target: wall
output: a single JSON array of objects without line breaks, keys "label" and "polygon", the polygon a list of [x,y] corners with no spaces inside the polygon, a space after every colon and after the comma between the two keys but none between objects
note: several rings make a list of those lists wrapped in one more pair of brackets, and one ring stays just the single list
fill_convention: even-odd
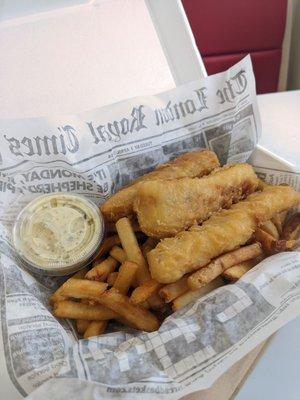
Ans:
[{"label": "wall", "polygon": [[288,78],[288,82],[287,89],[289,90],[300,89],[300,0],[294,0],[293,9],[293,16],[292,33],[290,53],[290,57]]}]

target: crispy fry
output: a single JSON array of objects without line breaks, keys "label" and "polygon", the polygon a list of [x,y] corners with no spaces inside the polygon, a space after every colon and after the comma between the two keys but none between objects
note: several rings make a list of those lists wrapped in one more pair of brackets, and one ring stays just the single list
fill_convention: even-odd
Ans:
[{"label": "crispy fry", "polygon": [[218,276],[224,271],[229,268],[239,263],[259,256],[263,254],[262,249],[259,243],[253,243],[255,244],[248,245],[222,255],[215,259],[207,265],[189,276],[187,282],[188,280],[188,285],[191,290],[195,290],[199,289],[216,278]]},{"label": "crispy fry", "polygon": [[92,306],[87,304],[83,304],[82,302],[76,302],[68,300],[66,300],[56,303],[55,303],[53,312],[56,317],[63,318],[77,319],[94,320],[107,320],[119,317],[118,313],[100,304]]},{"label": "crispy fry", "polygon": [[275,253],[286,251],[289,251],[295,249],[298,245],[299,247],[299,241],[295,240],[279,240],[275,242],[274,254]]},{"label": "crispy fry", "polygon": [[107,278],[107,282],[109,286],[113,286],[117,278],[118,274],[118,272],[113,272],[109,274]]},{"label": "crispy fry", "polygon": [[147,254],[150,250],[152,250],[157,245],[158,241],[157,239],[149,237],[141,247],[142,252],[144,256],[145,258]]},{"label": "crispy fry", "polygon": [[255,237],[257,241],[261,243],[263,250],[267,255],[271,255],[275,254],[279,252],[286,251],[293,249],[297,245],[297,241],[295,240],[277,240],[272,236],[270,234],[259,228],[255,231]]},{"label": "crispy fry", "polygon": [[[115,225],[115,222],[106,221],[106,232],[111,235],[112,234],[116,234],[117,232]],[[130,218],[133,230],[136,232],[140,232],[141,230],[141,229],[135,216],[129,215],[125,215]]]},{"label": "crispy fry", "polygon": [[80,302],[84,304],[90,305],[94,305],[96,304],[95,301],[87,298],[82,298],[81,300],[80,298]]},{"label": "crispy fry", "polygon": [[182,308],[191,302],[196,300],[201,297],[202,297],[213,290],[223,285],[224,283],[221,277],[217,277],[217,278],[207,284],[201,288],[197,290],[193,291],[190,290],[175,299],[173,302],[172,308],[174,312]]},{"label": "crispy fry", "polygon": [[86,330],[88,327],[90,323],[90,321],[81,319],[78,319],[76,322],[76,324],[77,330],[79,334],[83,334]]},{"label": "crispy fry", "polygon": [[119,293],[116,289],[112,288],[104,293],[100,298],[100,303],[105,306],[117,312],[123,318],[133,325],[138,329],[146,331],[153,331],[159,328],[159,322],[155,316],[145,309],[134,305],[130,302],[129,298]]},{"label": "crispy fry", "polygon": [[222,274],[223,277],[231,282],[234,282],[241,278],[242,276],[260,262],[263,258],[263,257],[254,258],[237,264],[225,270]]},{"label": "crispy fry", "polygon": [[257,228],[255,232],[255,239],[259,242],[260,242],[265,253],[269,255],[273,254],[275,241],[274,237],[264,230],[260,228]]},{"label": "crispy fry", "polygon": [[286,223],[285,223],[283,228],[282,239],[291,240],[297,240],[300,235],[300,212],[298,212],[290,217]]},{"label": "crispy fry", "polygon": [[[157,310],[163,308],[165,305],[164,301],[161,298],[158,294],[154,294],[146,301],[140,304],[142,307],[146,307],[150,308],[154,310]],[[147,305],[148,303],[148,307]]]},{"label": "crispy fry", "polygon": [[151,308],[150,303],[149,305],[149,301],[145,301],[145,302],[139,305],[139,307],[141,307],[147,309],[147,310]]},{"label": "crispy fry", "polygon": [[229,208],[232,204],[237,202],[256,190],[258,186],[258,179],[251,165],[247,164],[237,164],[222,167],[214,171],[209,175],[201,178],[184,178],[179,180],[161,181],[151,181],[140,183],[134,202],[134,208],[142,231],[149,236],[159,238],[170,237],[188,228],[194,224],[199,223],[209,218],[213,213],[218,211],[222,208]]},{"label": "crispy fry", "polygon": [[275,226],[280,237],[282,233],[282,226],[279,212],[278,214],[275,215],[271,220],[272,222]]},{"label": "crispy fry", "polygon": [[139,183],[143,181],[156,180],[163,180],[176,179],[184,177],[188,177],[203,176],[208,174],[215,168],[219,166],[219,163],[216,154],[208,150],[187,153],[170,162],[158,167],[153,171],[133,181],[130,185],[125,187],[113,195],[101,206],[101,210],[107,221],[116,221],[123,217],[133,214],[133,203]]},{"label": "crispy fry", "polygon": [[126,255],[125,251],[120,247],[118,246],[113,246],[109,253],[110,256],[114,258],[119,262],[121,263],[125,262],[127,258]]},{"label": "crispy fry", "polygon": [[187,276],[185,276],[173,283],[164,286],[160,289],[159,293],[166,303],[168,303],[172,301],[176,298],[180,296],[189,290],[189,288],[187,284]]},{"label": "crispy fry", "polygon": [[259,224],[267,220],[272,218],[275,214],[300,203],[300,193],[287,186],[268,186],[263,191],[252,194],[245,200],[234,205],[228,210],[222,210],[218,213],[213,215],[200,226],[194,226],[188,231],[184,231],[178,234],[174,237],[161,240],[157,246],[147,254],[147,257],[152,278],[162,283],[168,283],[175,282],[185,274],[203,266],[207,264],[214,258],[225,252],[231,251],[239,246],[244,244],[248,241]]},{"label": "crispy fry", "polygon": [[110,251],[110,250],[113,246],[120,245],[121,242],[119,237],[118,235],[115,235],[108,237],[104,240],[99,249],[96,256],[95,257],[95,261],[99,260],[105,254]]},{"label": "crispy fry", "polygon": [[86,267],[76,272],[70,279],[83,279],[88,271],[88,268]]},{"label": "crispy fry", "polygon": [[133,329],[137,329],[135,328],[137,327],[124,318],[119,317],[118,320],[118,321],[124,325],[129,327]]},{"label": "crispy fry", "polygon": [[109,256],[108,258],[103,261],[99,263],[95,262],[92,269],[86,274],[85,278],[90,280],[103,281],[101,282],[106,281],[107,278],[110,273],[114,271],[118,264],[118,263],[113,257]]},{"label": "crispy fry", "polygon": [[130,300],[134,305],[140,304],[149,299],[152,295],[156,294],[161,287],[162,285],[160,284],[156,281],[152,279],[148,281],[137,287],[132,293]]},{"label": "crispy fry", "polygon": [[139,284],[143,283],[151,278],[146,261],[143,255],[139,246],[134,232],[131,226],[129,218],[124,217],[116,222],[116,226],[122,245],[127,257],[127,260],[134,262],[139,265],[139,269],[136,273],[136,277]]},{"label": "crispy fry", "polygon": [[[60,301],[65,300],[65,297],[61,294],[62,290],[62,286],[60,286],[52,295],[49,299],[49,303],[52,305],[56,302]],[[81,279],[85,276],[88,271],[88,268],[86,267],[78,271],[70,278],[68,279]],[[67,282],[66,280],[65,284]]]},{"label": "crispy fry", "polygon": [[89,323],[89,325],[84,333],[83,337],[86,339],[90,337],[97,336],[104,333],[108,323],[108,321],[93,321]]},{"label": "crispy fry", "polygon": [[286,218],[287,212],[287,210],[286,210],[282,212],[277,214],[271,219],[274,224],[276,227],[278,231],[280,237],[282,235],[282,231],[284,223]]},{"label": "crispy fry", "polygon": [[61,294],[61,291],[62,287],[60,287],[50,296],[49,301],[50,305],[52,305],[59,301],[65,300],[65,296],[64,298]]},{"label": "crispy fry", "polygon": [[136,273],[139,268],[139,265],[133,262],[129,261],[125,261],[121,266],[118,273],[117,278],[113,286],[116,289],[121,293],[125,295],[127,293],[135,278]]},{"label": "crispy fry", "polygon": [[84,299],[86,298],[96,300],[107,288],[107,283],[101,282],[92,281],[85,279],[77,279],[71,278],[62,285],[61,289],[61,296],[68,298],[73,298]]},{"label": "crispy fry", "polygon": [[261,229],[268,233],[272,236],[277,240],[279,239],[279,233],[274,223],[270,220],[266,221],[260,225],[260,229]]},{"label": "crispy fry", "polygon": [[288,212],[288,210],[285,210],[281,212],[280,211],[279,215],[281,222],[281,223],[282,229],[285,223]]}]

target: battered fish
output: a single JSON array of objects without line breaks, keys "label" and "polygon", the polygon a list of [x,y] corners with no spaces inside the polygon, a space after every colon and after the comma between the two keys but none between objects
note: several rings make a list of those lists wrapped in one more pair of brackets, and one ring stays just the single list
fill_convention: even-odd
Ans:
[{"label": "battered fish", "polygon": [[130,185],[125,187],[113,195],[101,206],[101,210],[106,220],[114,222],[123,217],[133,213],[133,203],[137,190],[138,185],[140,182],[153,180],[166,180],[177,179],[185,177],[200,177],[209,174],[214,169],[219,166],[218,158],[214,152],[207,150],[200,150],[202,151],[190,152],[185,154],[168,163],[160,165],[153,171],[133,181]]},{"label": "battered fish", "polygon": [[173,236],[195,224],[199,223],[209,218],[211,214],[223,208],[229,208],[232,204],[237,202],[244,198],[258,188],[259,181],[251,165],[247,164],[238,164],[236,165],[226,166],[213,172],[208,176],[201,178],[185,178],[177,180],[167,181],[152,181],[140,183],[134,202],[134,211],[136,212],[141,230],[149,236],[160,238]]},{"label": "battered fish", "polygon": [[169,283],[177,281],[185,274],[197,269],[207,264],[215,257],[232,250],[244,244],[248,241],[259,224],[270,219],[278,213],[296,205],[300,204],[300,194],[290,187],[286,186],[266,186],[262,192],[257,192],[252,194],[245,200],[234,205],[228,210],[222,210],[211,217],[200,226],[192,227],[189,231],[185,231],[178,234],[173,238],[164,239],[152,250],[147,255],[149,265],[152,278],[161,283]]}]

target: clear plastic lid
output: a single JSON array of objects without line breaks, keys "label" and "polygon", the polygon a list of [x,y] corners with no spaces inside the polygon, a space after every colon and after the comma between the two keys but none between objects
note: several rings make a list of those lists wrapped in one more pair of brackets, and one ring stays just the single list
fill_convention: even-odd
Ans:
[{"label": "clear plastic lid", "polygon": [[85,265],[90,262],[102,241],[104,236],[104,222],[101,214],[97,206],[82,196],[66,194],[51,194],[38,197],[25,206],[18,216],[13,229],[13,240],[15,248],[21,258],[27,267],[33,271],[43,273],[49,275],[64,275],[77,271]]}]

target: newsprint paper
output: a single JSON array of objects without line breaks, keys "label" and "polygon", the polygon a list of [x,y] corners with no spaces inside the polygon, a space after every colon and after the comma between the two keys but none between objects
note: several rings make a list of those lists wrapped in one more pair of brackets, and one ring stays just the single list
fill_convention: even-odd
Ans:
[{"label": "newsprint paper", "polygon": [[[17,212],[34,197],[51,192],[69,192],[80,193],[98,204],[104,201],[108,196],[133,179],[182,153],[202,148],[209,148],[215,151],[222,163],[246,161],[255,147],[261,130],[255,95],[255,84],[250,58],[247,57],[227,71],[151,97],[140,97],[76,115],[0,121],[0,247],[1,255],[0,282],[1,304],[0,376],[1,398],[11,400],[27,397],[33,399],[136,399],[177,399],[191,392],[210,387],[217,378],[234,363],[284,324],[300,313],[300,253],[292,252],[270,257],[254,268],[235,284],[219,288],[167,318],[156,333],[144,333],[114,325],[107,334],[87,340],[79,340],[71,321],[53,318],[47,299],[63,278],[34,276],[19,265],[11,246],[11,231]],[[262,168],[258,172],[269,177],[270,173]]]}]

